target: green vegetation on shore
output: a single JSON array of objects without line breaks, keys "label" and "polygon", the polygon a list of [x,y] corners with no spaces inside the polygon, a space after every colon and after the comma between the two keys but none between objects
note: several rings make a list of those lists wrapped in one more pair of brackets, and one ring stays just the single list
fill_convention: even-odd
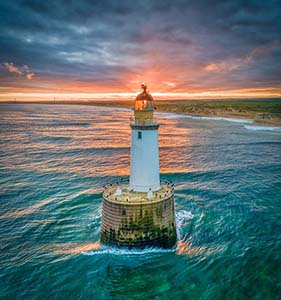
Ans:
[{"label": "green vegetation on shore", "polygon": [[254,119],[256,123],[273,124],[281,124],[281,101],[275,100],[230,100],[228,101],[191,101],[193,102],[186,101],[182,102],[182,101],[163,103],[159,103],[159,109],[165,111],[176,113],[180,113],[193,115],[210,116],[235,117],[240,118],[245,118]]},{"label": "green vegetation on shore", "polygon": [[[166,101],[160,100],[155,102],[158,112],[169,112],[179,114],[187,114],[197,116],[223,117],[253,119],[257,124],[274,125],[281,126],[281,99],[262,99],[244,100],[237,100],[176,100]],[[107,107],[132,108],[133,106],[133,101],[111,100],[112,101],[102,100],[73,100],[69,101],[65,100],[66,101],[51,101],[37,102],[35,103],[56,104],[89,105]],[[30,104],[35,102],[26,102]]]},{"label": "green vegetation on shore", "polygon": [[[281,125],[281,100],[277,99],[271,100],[201,100],[197,100],[189,101],[191,100],[161,101],[156,101],[157,111],[164,112],[168,112],[182,114],[186,114],[198,116],[215,116],[239,118],[254,119],[256,123],[266,124]],[[132,108],[133,104],[133,101],[91,101],[86,104],[100,106],[104,106],[128,108]]]}]

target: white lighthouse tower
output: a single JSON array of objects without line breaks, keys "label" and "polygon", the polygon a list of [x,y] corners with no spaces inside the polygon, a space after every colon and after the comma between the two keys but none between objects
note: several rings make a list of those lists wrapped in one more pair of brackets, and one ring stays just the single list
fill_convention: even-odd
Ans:
[{"label": "white lighthouse tower", "polygon": [[159,124],[153,120],[153,113],[154,107],[153,102],[153,98],[147,91],[147,86],[142,83],[142,92],[136,98],[134,102],[134,117],[131,123],[131,153],[130,176],[130,187],[133,191],[140,192],[156,191],[160,189],[159,164],[158,133]]},{"label": "white lighthouse tower", "polygon": [[136,247],[141,248],[154,246],[158,247],[171,248],[175,246],[177,240],[174,204],[174,185],[166,181],[160,181],[159,174],[159,165],[158,132],[159,124],[154,120],[153,115],[154,107],[153,102],[153,98],[147,91],[147,87],[143,83],[142,91],[136,98],[134,102],[134,115],[130,122],[131,130],[131,153],[130,174],[129,183],[126,179],[119,182],[110,183],[106,185],[103,195],[102,222],[101,227],[101,241],[104,245],[123,247]]}]

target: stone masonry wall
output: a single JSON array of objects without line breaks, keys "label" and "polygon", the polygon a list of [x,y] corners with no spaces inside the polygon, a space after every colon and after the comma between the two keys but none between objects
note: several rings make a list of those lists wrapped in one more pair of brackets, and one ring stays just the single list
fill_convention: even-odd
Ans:
[{"label": "stone masonry wall", "polygon": [[101,232],[101,242],[108,245],[143,248],[147,246],[153,246],[167,248],[172,248],[177,243],[174,204],[174,199],[172,195],[170,198],[164,199],[161,201],[141,204],[123,203],[117,203],[111,202],[104,198],[103,201],[102,223]]}]

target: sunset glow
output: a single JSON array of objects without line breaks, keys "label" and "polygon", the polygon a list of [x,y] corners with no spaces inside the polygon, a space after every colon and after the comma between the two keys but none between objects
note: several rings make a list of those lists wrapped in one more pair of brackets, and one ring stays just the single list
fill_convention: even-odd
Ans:
[{"label": "sunset glow", "polygon": [[[126,93],[127,92],[111,93],[41,93],[37,92],[33,93],[25,92],[11,92],[5,93],[0,94],[0,101],[19,101],[67,101],[82,100],[86,101],[93,100],[127,100],[134,99],[137,94],[136,92]],[[281,96],[281,90],[278,88],[275,89],[271,88],[261,88],[257,89],[247,89],[223,91],[215,91],[195,92],[191,93],[187,92],[158,92],[150,93],[159,100],[175,100],[184,99],[188,100],[201,99],[222,99],[229,98],[233,99],[254,98],[276,98]]]},{"label": "sunset glow", "polygon": [[269,98],[281,96],[280,67],[280,23],[278,19],[278,2],[270,1],[261,4],[254,1],[245,6],[238,1],[227,3],[219,1],[214,5],[206,1],[197,1],[190,4],[180,1],[171,2],[147,1],[121,2],[117,4],[103,2],[98,4],[86,1],[71,4],[67,11],[60,1],[55,5],[45,3],[37,4],[31,1],[13,3],[2,1],[0,5],[1,16],[0,63],[0,101],[35,101],[107,99],[132,99],[139,90],[140,82],[147,82],[154,96],[161,99],[213,99],[236,98]]}]

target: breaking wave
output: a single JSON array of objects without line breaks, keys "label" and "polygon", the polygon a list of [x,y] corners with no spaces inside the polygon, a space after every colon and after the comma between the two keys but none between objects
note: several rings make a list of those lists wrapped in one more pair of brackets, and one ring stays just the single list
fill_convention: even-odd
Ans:
[{"label": "breaking wave", "polygon": [[127,255],[125,256],[138,255],[156,254],[163,253],[172,253],[176,251],[176,248],[170,249],[166,249],[154,247],[150,247],[142,249],[134,249],[111,247],[105,246],[101,246],[101,248],[94,251],[90,251],[80,253],[86,255],[109,255],[107,254],[114,255]]},{"label": "breaking wave", "polygon": [[281,131],[281,127],[275,126],[254,126],[244,125],[244,129],[245,128],[249,130],[260,131],[260,130],[264,131],[268,130],[269,131]]},{"label": "breaking wave", "polygon": [[157,113],[163,116],[164,118],[171,119],[186,118],[195,120],[218,121],[225,121],[239,123],[246,123],[250,124],[254,122],[253,120],[249,119],[230,118],[226,117],[213,117],[201,116],[197,116],[181,114],[160,113],[159,113]]}]

